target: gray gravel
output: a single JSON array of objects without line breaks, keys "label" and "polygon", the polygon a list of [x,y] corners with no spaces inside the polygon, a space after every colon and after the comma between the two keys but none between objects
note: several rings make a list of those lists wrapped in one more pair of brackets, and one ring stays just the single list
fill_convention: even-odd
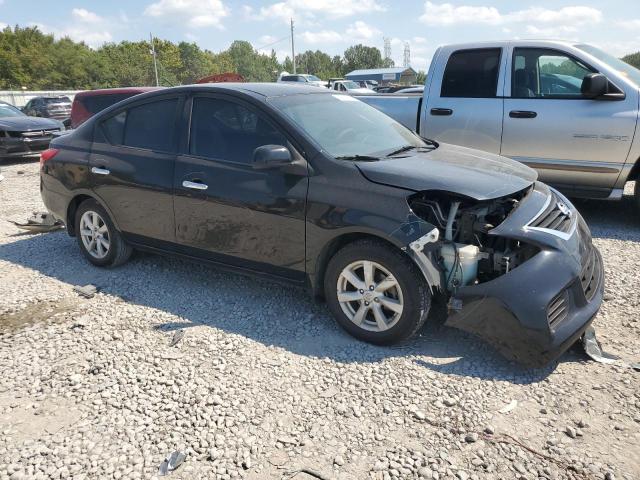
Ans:
[{"label": "gray gravel", "polygon": [[[60,478],[153,478],[166,454],[177,449],[187,453],[187,459],[169,478],[313,479],[304,469],[335,479],[635,479],[640,478],[640,375],[628,368],[588,362],[578,350],[567,353],[559,363],[542,370],[525,370],[505,360],[479,340],[451,328],[427,326],[419,338],[397,348],[379,348],[357,342],[337,328],[324,306],[314,304],[303,291],[227,273],[179,259],[142,254],[116,270],[100,270],[83,260],[75,242],[63,232],[25,236],[5,219],[23,220],[34,210],[41,210],[36,163],[4,165],[0,191],[0,480]],[[640,360],[638,308],[640,303],[640,223],[628,197],[623,203],[579,202],[606,262],[607,300],[594,324],[606,350],[634,361]],[[89,300],[72,291],[74,285],[96,284],[100,292]],[[174,347],[169,346],[177,329],[185,333]],[[516,407],[498,412],[515,400]]]}]

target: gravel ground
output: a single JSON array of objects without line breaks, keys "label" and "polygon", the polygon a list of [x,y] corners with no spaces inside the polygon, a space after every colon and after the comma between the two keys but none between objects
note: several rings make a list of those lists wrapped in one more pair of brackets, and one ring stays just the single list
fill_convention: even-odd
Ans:
[{"label": "gravel ground", "polygon": [[[2,167],[6,180],[0,184],[0,479],[89,478],[154,478],[165,455],[177,448],[188,453],[185,462],[169,478],[335,479],[640,479],[640,374],[623,366],[608,366],[589,361],[577,350],[567,353],[560,362],[542,370],[525,370],[507,361],[477,339],[453,329],[428,325],[419,337],[398,348],[378,348],[354,341],[335,325],[324,306],[314,304],[304,291],[228,273],[179,259],[140,254],[122,268],[106,271],[91,266],[82,258],[74,239],[62,232],[25,236],[6,219],[23,220],[34,210],[43,209],[38,190],[38,164],[20,163]],[[606,262],[606,300],[594,324],[605,349],[632,361],[640,360],[638,308],[640,304],[640,226],[629,197],[623,203],[579,202]],[[89,300],[76,295],[72,286],[92,283],[101,291]],[[185,336],[174,348],[169,346],[175,331],[184,330]],[[299,470],[317,471],[318,478]]]}]

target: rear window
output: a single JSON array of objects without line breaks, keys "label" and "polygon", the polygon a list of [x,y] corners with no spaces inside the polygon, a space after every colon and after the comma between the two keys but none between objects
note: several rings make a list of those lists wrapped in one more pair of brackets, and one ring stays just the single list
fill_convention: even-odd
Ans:
[{"label": "rear window", "polygon": [[78,97],[77,100],[90,114],[95,114],[121,101],[139,93],[137,92],[133,92],[129,93],[125,93],[101,95],[90,95],[82,97]]},{"label": "rear window", "polygon": [[501,49],[499,48],[484,49],[462,50],[454,52],[448,60],[442,82],[441,97],[480,98],[496,98]]},{"label": "rear window", "polygon": [[108,142],[114,145],[119,145],[164,152],[170,152],[175,150],[174,146],[176,114],[178,98],[146,103],[129,109],[107,119],[101,125],[102,131]]},{"label": "rear window", "polygon": [[71,103],[71,101],[69,97],[63,96],[61,97],[51,97],[45,98],[43,99],[46,104],[65,103]]},{"label": "rear window", "polygon": [[297,82],[305,82],[305,80],[303,77],[295,75],[290,75],[288,76],[284,76],[282,77],[282,81]]}]

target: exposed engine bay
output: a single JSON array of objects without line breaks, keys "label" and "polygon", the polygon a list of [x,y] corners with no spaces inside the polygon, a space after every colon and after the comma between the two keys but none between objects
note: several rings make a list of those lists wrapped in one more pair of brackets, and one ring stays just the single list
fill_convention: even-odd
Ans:
[{"label": "exposed engine bay", "polygon": [[488,234],[499,225],[517,208],[520,201],[530,193],[531,187],[508,196],[490,200],[480,201],[443,192],[419,192],[408,199],[410,207],[417,216],[437,227],[439,231],[438,240],[428,247],[444,275],[443,286],[450,292],[454,292],[458,287],[486,282],[496,278],[516,268],[540,251],[537,247],[520,241]]}]

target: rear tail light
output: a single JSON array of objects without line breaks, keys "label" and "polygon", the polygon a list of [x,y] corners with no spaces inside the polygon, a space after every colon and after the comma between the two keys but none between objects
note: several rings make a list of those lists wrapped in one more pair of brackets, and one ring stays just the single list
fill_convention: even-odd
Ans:
[{"label": "rear tail light", "polygon": [[40,166],[44,165],[47,161],[51,160],[59,151],[59,150],[54,148],[50,148],[43,151],[40,156]]}]

